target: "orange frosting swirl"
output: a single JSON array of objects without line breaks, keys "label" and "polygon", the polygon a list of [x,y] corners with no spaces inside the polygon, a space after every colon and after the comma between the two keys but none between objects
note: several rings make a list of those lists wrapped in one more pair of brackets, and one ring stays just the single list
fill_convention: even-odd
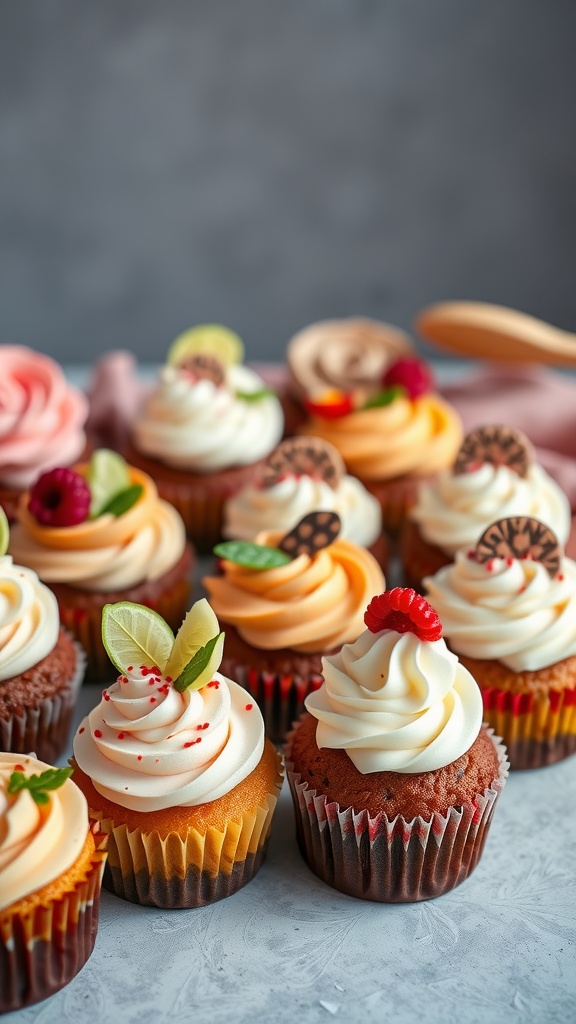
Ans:
[{"label": "orange frosting swirl", "polygon": [[463,433],[461,422],[455,410],[438,395],[430,393],[413,400],[400,396],[386,406],[355,411],[348,415],[330,420],[315,416],[299,430],[303,433],[320,436],[337,448],[351,473],[364,480],[383,480],[406,474],[422,475],[436,472],[452,464],[462,441]]},{"label": "orange frosting swirl", "polygon": [[[382,570],[370,553],[348,541],[337,539],[334,543],[313,555],[301,555],[285,565],[269,570],[249,569],[228,561],[223,561],[223,576],[205,578],[204,583],[212,606],[219,620],[233,625],[244,640],[260,650],[277,650],[286,648],[305,653],[314,653],[332,649],[355,640],[364,629],[364,611],[371,598],[386,588]],[[264,531],[255,538],[257,543],[276,547],[282,537],[282,532]]]}]

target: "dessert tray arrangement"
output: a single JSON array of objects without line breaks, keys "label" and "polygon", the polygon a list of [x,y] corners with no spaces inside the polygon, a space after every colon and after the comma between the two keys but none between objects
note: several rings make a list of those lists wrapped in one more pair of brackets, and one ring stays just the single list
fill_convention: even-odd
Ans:
[{"label": "dessert tray arrangement", "polygon": [[461,365],[423,362],[404,331],[363,318],[312,324],[289,341],[285,367],[246,367],[240,337],[221,325],[200,325],[175,339],[154,382],[127,353],[111,353],[95,365],[85,393],[50,357],[21,346],[0,346],[0,1007],[6,1021],[159,1020],[365,1021],[425,1019],[571,1021],[576,1019],[576,985],[572,951],[576,925],[575,828],[571,811],[576,791],[576,562],[572,561],[576,479],[574,381],[542,364],[573,365],[571,337],[512,310],[453,302],[423,311],[416,324],[425,339],[489,361],[468,379]]}]

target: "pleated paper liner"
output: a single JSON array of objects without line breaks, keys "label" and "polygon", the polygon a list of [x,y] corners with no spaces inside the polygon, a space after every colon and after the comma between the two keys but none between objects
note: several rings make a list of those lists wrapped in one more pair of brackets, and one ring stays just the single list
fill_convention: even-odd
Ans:
[{"label": "pleated paper liner", "polygon": [[106,854],[106,836],[98,832],[94,835],[95,849],[85,878],[77,883],[74,888],[43,905],[35,906],[26,916],[11,912],[9,907],[0,913],[0,1013],[18,1009],[40,1001],[57,992],[71,981],[86,963],[93,949],[97,933],[100,889]]},{"label": "pleated paper liner", "polygon": [[92,809],[91,814],[108,837],[108,859],[103,881],[104,887],[126,900],[163,909],[200,907],[231,895],[249,882],[260,868],[266,853],[272,820],[282,782],[281,761],[278,756],[278,772],[274,791],[267,795],[265,804],[244,813],[239,821],[229,820],[224,831],[209,826],[204,835],[192,827],[185,836],[173,831],[162,839],[156,830],[146,833],[139,829],[130,830],[126,825],[115,825],[111,819]]},{"label": "pleated paper liner", "polygon": [[84,650],[78,643],[74,642],[77,658],[76,669],[70,680],[56,693],[44,699],[35,707],[23,707],[9,718],[5,720],[0,720],[0,750],[20,754],[27,754],[32,751],[39,760],[52,764],[56,762],[65,750],[78,693],[86,671],[86,656]]},{"label": "pleated paper liner", "polygon": [[87,657],[86,680],[103,682],[117,675],[117,670],[110,662],[102,642],[102,610],[105,604],[126,600],[145,605],[158,612],[175,631],[179,628],[190,605],[190,579],[193,562],[193,551],[188,547],[175,567],[156,580],[151,580],[125,590],[106,593],[85,591],[62,584],[50,585],[58,601],[61,622],[84,647]]},{"label": "pleated paper liner", "polygon": [[401,815],[391,820],[383,812],[372,818],[366,810],[356,814],[352,808],[344,809],[313,789],[295,772],[291,757],[291,733],[286,744],[286,770],[295,808],[297,835],[302,854],[312,871],[331,887],[355,897],[378,902],[415,902],[435,898],[463,882],[475,868],[483,849],[495,806],[508,774],[508,764],[505,746],[488,730],[498,754],[499,772],[491,787],[460,807],[453,807],[444,815],[436,814],[428,821],[419,816],[408,822]]},{"label": "pleated paper liner", "polygon": [[547,694],[515,693],[494,688],[481,689],[484,705],[484,718],[507,745],[511,769],[532,769],[550,765],[568,757],[576,752],[576,688],[560,690],[550,690]]},{"label": "pleated paper liner", "polygon": [[294,673],[279,673],[252,668],[225,657],[222,664],[222,672],[242,685],[256,701],[264,718],[266,735],[274,743],[278,744],[283,742],[293,723],[305,710],[304,701],[307,695],[320,687],[324,679],[318,672],[305,676]]}]

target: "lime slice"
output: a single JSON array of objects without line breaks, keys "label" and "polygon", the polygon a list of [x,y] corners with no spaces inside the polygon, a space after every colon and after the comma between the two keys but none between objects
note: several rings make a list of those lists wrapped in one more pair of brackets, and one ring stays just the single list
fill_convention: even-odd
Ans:
[{"label": "lime slice", "polygon": [[174,680],[180,675],[199,649],[208,643],[211,639],[219,634],[220,628],[216,615],[206,599],[201,599],[194,604],[187,614],[177,634],[166,668],[166,675],[171,676]]},{"label": "lime slice", "polygon": [[9,524],[6,515],[2,506],[0,506],[0,556],[3,556],[7,552],[9,541]]},{"label": "lime slice", "polygon": [[118,493],[127,490],[131,483],[130,476],[126,462],[119,454],[107,449],[98,449],[92,454],[87,471],[87,481],[91,492],[90,519],[96,518]]},{"label": "lime slice", "polygon": [[129,602],[105,605],[102,614],[102,638],[104,646],[111,660],[120,672],[126,672],[129,666],[138,667],[143,664],[149,667],[157,666],[163,673],[170,656],[174,643],[174,637],[171,629],[160,615],[149,608]]},{"label": "lime slice", "polygon": [[169,349],[167,359],[170,364],[178,364],[188,357],[201,353],[215,356],[225,367],[241,363],[244,355],[244,347],[241,339],[236,333],[224,326],[215,324],[206,324],[197,326],[188,330],[176,338]]},{"label": "lime slice", "polygon": [[212,679],[219,667],[223,656],[224,632],[211,638],[208,643],[199,648],[177,679],[174,680],[174,687],[181,692],[185,690],[197,690],[208,684]]}]

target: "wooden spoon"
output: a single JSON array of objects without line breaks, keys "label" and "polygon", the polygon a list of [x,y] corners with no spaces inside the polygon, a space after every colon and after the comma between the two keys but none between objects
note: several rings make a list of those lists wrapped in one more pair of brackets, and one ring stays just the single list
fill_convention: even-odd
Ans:
[{"label": "wooden spoon", "polygon": [[576,365],[576,335],[555,327],[526,314],[500,306],[476,302],[447,302],[428,307],[417,316],[415,326],[422,336],[441,347],[472,357],[511,362],[537,362],[571,366]]}]

